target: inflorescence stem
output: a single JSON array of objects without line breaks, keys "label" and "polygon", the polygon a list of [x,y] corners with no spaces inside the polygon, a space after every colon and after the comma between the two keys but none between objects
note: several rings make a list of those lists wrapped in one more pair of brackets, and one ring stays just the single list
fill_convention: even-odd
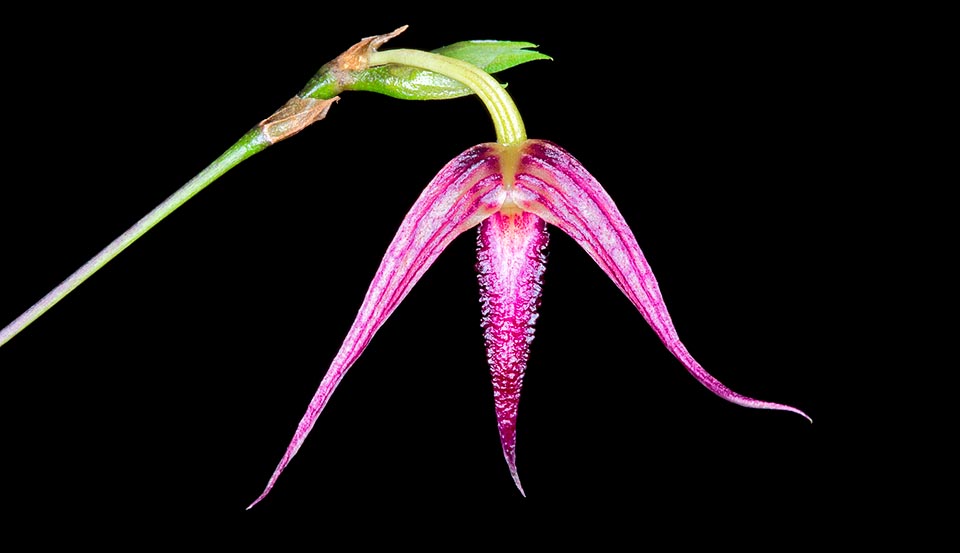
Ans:
[{"label": "inflorescence stem", "polygon": [[123,233],[17,318],[0,331],[0,347],[7,342],[34,321],[122,251],[171,213],[234,166],[270,145],[258,127],[249,132],[212,163]]}]

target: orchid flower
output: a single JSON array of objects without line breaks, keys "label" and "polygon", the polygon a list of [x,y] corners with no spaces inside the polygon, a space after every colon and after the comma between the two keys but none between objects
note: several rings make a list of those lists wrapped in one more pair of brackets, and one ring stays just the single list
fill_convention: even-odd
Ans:
[{"label": "orchid flower", "polygon": [[791,411],[809,419],[805,413],[791,406],[754,399],[734,392],[708,373],[691,355],[679,339],[653,273],[635,237],[611,197],[575,157],[551,141],[528,139],[515,103],[497,81],[474,65],[433,53],[401,49],[378,52],[372,47],[365,59],[370,65],[395,64],[420,68],[450,77],[469,86],[484,102],[494,122],[498,141],[472,146],[446,164],[423,191],[405,217],[384,256],[351,327],[295,431],[294,436],[262,494],[249,507],[263,500],[303,443],[339,383],[379,329],[441,253],[460,234],[477,227],[477,252],[484,335],[502,451],[515,485],[524,494],[516,467],[516,433],[517,411],[540,299],[549,227],[556,227],[576,241],[632,302],[663,343],[695,379],[721,398],[745,407]]},{"label": "orchid flower", "polygon": [[460,43],[432,52],[404,49],[378,51],[378,47],[404,30],[405,26],[389,34],[368,37],[323,67],[299,94],[245,135],[240,141],[0,332],[1,346],[157,223],[237,163],[324,118],[342,90],[370,90],[405,99],[442,99],[474,94],[483,101],[494,123],[497,141],[469,147],[444,166],[430,182],[407,213],[376,271],[353,323],[301,419],[286,450],[263,491],[248,509],[265,498],[300,448],[338,385],[380,328],[447,246],[460,234],[476,228],[478,276],[486,353],[493,386],[495,410],[503,455],[516,488],[524,495],[516,465],[516,429],[519,400],[536,321],[550,229],[555,227],[576,241],[638,310],[663,343],[695,379],[719,397],[744,407],[790,411],[809,419],[803,411],[787,405],[754,399],[734,392],[708,373],[691,355],[679,339],[655,277],[635,237],[612,198],[576,158],[554,142],[529,138],[513,99],[489,73],[548,56],[527,49],[530,43]]}]

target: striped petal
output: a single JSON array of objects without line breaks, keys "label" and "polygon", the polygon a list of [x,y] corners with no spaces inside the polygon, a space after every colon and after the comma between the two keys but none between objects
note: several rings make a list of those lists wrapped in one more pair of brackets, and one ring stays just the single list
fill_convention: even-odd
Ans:
[{"label": "striped petal", "polygon": [[523,210],[534,214],[562,230],[580,244],[637,308],[668,349],[700,383],[722,398],[745,407],[791,411],[809,419],[805,413],[791,406],[754,399],[732,391],[707,372],[690,354],[678,336],[660,292],[658,284],[633,234],[610,196],[573,156],[555,144],[547,141],[531,140],[524,144],[515,176],[516,192],[512,194],[513,201]]},{"label": "striped petal", "polygon": [[248,508],[252,507],[267,495],[284,469],[299,449],[336,387],[382,325],[437,257],[456,236],[477,225],[499,209],[503,199],[500,162],[496,148],[490,144],[472,147],[446,165],[424,190],[404,219],[385,255],[368,290],[354,322],[300,422],[286,451],[271,477],[264,491]]},{"label": "striped petal", "polygon": [[493,385],[495,406],[502,449],[511,474],[518,489],[524,493],[518,476],[515,459],[517,410],[525,370],[529,354],[529,346],[533,339],[545,262],[544,250],[549,240],[545,222],[534,214],[515,211],[511,213],[497,213],[480,224],[478,236],[478,279],[481,285],[482,324]]}]

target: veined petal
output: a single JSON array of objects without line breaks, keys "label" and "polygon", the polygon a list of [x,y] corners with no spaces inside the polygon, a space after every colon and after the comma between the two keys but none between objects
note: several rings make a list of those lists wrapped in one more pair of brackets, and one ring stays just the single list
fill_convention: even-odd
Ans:
[{"label": "veined petal", "polygon": [[678,336],[660,292],[658,284],[632,232],[610,196],[573,156],[555,144],[540,140],[530,140],[524,146],[515,177],[516,190],[511,196],[521,209],[535,214],[562,230],[578,242],[637,308],[665,345],[698,381],[718,396],[745,407],[791,411],[809,419],[805,413],[791,406],[757,400],[732,391],[707,372],[690,354]]},{"label": "veined petal", "polygon": [[493,386],[495,406],[502,449],[511,474],[518,489],[524,494],[517,471],[515,457],[517,411],[524,373],[529,355],[529,346],[533,339],[545,262],[544,250],[548,241],[546,223],[533,213],[515,211],[510,214],[496,213],[480,224],[478,235],[478,279],[481,285],[482,322]]},{"label": "veined petal", "polygon": [[376,332],[438,256],[455,237],[478,224],[500,208],[503,198],[499,158],[494,147],[488,144],[468,149],[446,165],[428,185],[405,217],[385,255],[368,290],[354,322],[300,422],[292,440],[263,492],[248,508],[252,507],[267,495],[286,466],[299,449],[334,390]]}]

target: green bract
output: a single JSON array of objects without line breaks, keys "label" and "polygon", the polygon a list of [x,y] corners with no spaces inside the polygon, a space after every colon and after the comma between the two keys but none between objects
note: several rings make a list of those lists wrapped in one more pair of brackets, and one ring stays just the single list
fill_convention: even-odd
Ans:
[{"label": "green bract", "polygon": [[[431,71],[401,65],[386,65],[356,71],[336,73],[325,66],[309,81],[299,95],[304,98],[328,99],[346,90],[377,92],[397,99],[416,100],[450,99],[474,94],[469,87],[455,80]],[[458,42],[432,51],[437,54],[467,62],[490,74],[502,71],[530,61],[553,58],[532,49],[538,46],[527,42],[475,40]]]}]

